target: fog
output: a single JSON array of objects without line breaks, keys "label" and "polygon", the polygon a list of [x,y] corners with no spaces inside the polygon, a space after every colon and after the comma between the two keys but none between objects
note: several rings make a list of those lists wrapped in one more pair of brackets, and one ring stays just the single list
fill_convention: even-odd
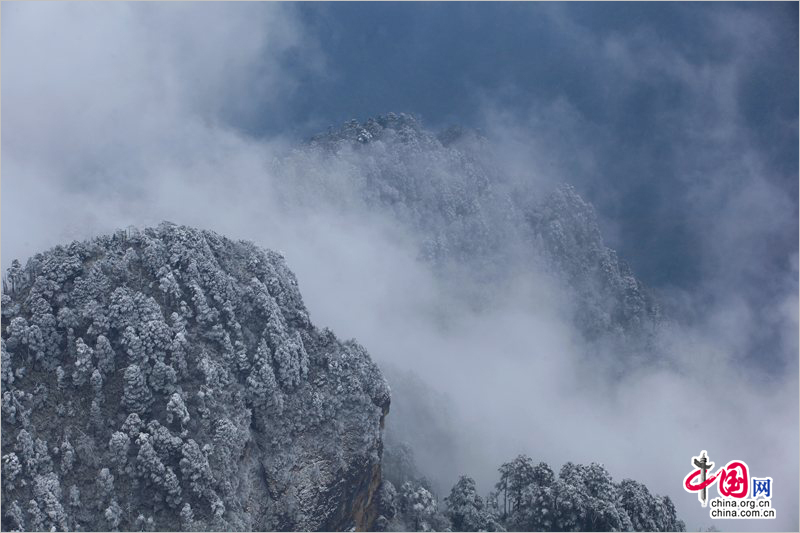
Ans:
[{"label": "fog", "polygon": [[[457,445],[442,458],[428,450],[416,450],[421,468],[441,486],[450,487],[461,473],[474,477],[485,494],[497,480],[497,466],[522,452],[557,469],[565,462],[603,462],[616,481],[629,476],[672,498],[689,531],[714,524],[721,530],[798,530],[798,306],[797,197],[787,197],[760,149],[735,119],[735,96],[726,91],[737,74],[737,63],[715,69],[686,63],[668,48],[635,36],[604,42],[600,52],[633,79],[666,70],[685,82],[690,96],[671,120],[691,133],[674,144],[676,166],[683,174],[688,208],[679,214],[701,238],[692,258],[703,272],[691,289],[663,282],[656,292],[668,316],[658,334],[659,358],[620,375],[608,372],[615,355],[586,342],[571,320],[575,303],[555,278],[532,262],[513,265],[502,280],[487,288],[468,275],[446,278],[419,257],[422,234],[360,201],[356,187],[368,163],[355,154],[335,162],[304,156],[294,136],[252,137],[235,126],[237,118],[258,111],[268,122],[287,97],[315,76],[328,76],[326,57],[290,4],[4,4],[2,23],[2,266],[69,240],[89,238],[131,225],[155,225],[163,220],[195,226],[284,252],[315,324],[329,327],[341,338],[356,338],[382,366],[413,372],[441,396],[450,423],[445,429]],[[613,185],[618,176],[600,174],[603,149],[613,140],[566,101],[516,110],[487,94],[481,104],[483,131],[494,162],[512,185],[535,197],[566,181],[584,192],[607,190],[594,198],[606,206],[628,201]],[[692,458],[705,448],[715,463],[744,460],[754,476],[773,477],[776,520],[714,520],[681,485]],[[550,15],[579,48],[596,45],[555,11]],[[607,241],[614,245],[629,236],[607,212],[601,214]],[[758,29],[758,21],[731,19],[721,25],[726,33]],[[325,194],[307,190],[313,183],[326,183]],[[475,293],[491,295],[476,305]]]}]

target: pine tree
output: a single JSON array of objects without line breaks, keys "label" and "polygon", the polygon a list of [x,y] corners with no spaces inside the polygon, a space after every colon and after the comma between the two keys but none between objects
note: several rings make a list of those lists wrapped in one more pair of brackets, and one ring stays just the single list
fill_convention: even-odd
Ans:
[{"label": "pine tree", "polygon": [[477,493],[474,480],[466,476],[461,476],[451,490],[450,494],[445,500],[447,507],[447,514],[455,531],[486,531],[489,522],[483,500]]},{"label": "pine tree", "polygon": [[128,458],[127,456],[131,441],[129,435],[123,432],[118,431],[113,433],[109,441],[108,446],[112,454],[113,460],[117,466],[118,470],[121,471],[126,466]]},{"label": "pine tree", "polygon": [[153,399],[140,368],[137,364],[132,364],[127,367],[124,373],[124,391],[123,402],[126,407],[131,411],[138,414],[143,414],[148,410]]},{"label": "pine tree", "polygon": [[116,368],[116,357],[113,349],[107,337],[103,335],[98,335],[94,351],[95,353],[100,371],[106,375],[112,374]]},{"label": "pine tree", "polygon": [[183,425],[187,424],[190,420],[190,416],[183,400],[183,399],[179,393],[176,392],[171,395],[166,408],[167,413],[166,418],[168,423],[173,423],[173,418],[177,420]]}]

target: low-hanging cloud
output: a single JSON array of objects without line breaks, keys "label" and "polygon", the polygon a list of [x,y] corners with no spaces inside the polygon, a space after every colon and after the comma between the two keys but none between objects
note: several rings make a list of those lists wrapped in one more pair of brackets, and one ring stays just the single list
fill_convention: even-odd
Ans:
[{"label": "low-hanging cloud", "polygon": [[[423,235],[361,202],[358,187],[372,161],[354,152],[337,159],[293,151],[294,139],[278,136],[258,140],[237,128],[249,114],[278,115],[286,95],[302,87],[303,74],[325,75],[325,58],[290,5],[36,3],[3,6],[3,266],[66,240],[87,238],[129,225],[152,225],[164,220],[202,227],[284,252],[315,322],[362,343],[379,362],[412,371],[452,401],[458,444],[443,469],[423,454],[421,461],[445,487],[460,473],[474,476],[484,492],[492,488],[499,464],[522,452],[558,467],[566,461],[602,461],[616,479],[631,477],[672,498],[690,530],[711,524],[706,511],[680,487],[692,456],[707,448],[715,461],[746,460],[755,474],[774,477],[777,521],[724,521],[722,529],[797,529],[798,486],[797,279],[797,248],[787,244],[784,226],[797,223],[797,198],[790,198],[737,117],[736,96],[730,89],[747,66],[746,58],[712,67],[695,65],[639,34],[612,37],[598,43],[554,9],[549,15],[568,41],[622,77],[666,76],[685,87],[687,99],[663,117],[690,132],[675,142],[670,162],[684,178],[686,223],[700,240],[702,276],[694,291],[664,285],[660,297],[674,316],[692,319],[668,321],[658,336],[660,360],[611,380],[607,376],[608,353],[595,353],[571,322],[573,302],[553,276],[535,265],[519,264],[480,306],[469,305],[475,279],[446,282],[418,256]],[[484,96],[483,123],[493,161],[511,181],[505,185],[536,197],[563,181],[574,181],[582,191],[606,188],[605,205],[626,201],[614,176],[605,176],[604,150],[618,139],[565,99],[539,103],[523,114]],[[731,17],[711,29],[726,39],[733,30],[758,35],[759,19]],[[784,376],[764,370],[757,360],[760,349],[786,371]],[[766,276],[773,280],[768,298],[758,298],[757,286]],[[453,171],[433,163],[419,173]],[[303,188],[326,186],[325,194]]]}]

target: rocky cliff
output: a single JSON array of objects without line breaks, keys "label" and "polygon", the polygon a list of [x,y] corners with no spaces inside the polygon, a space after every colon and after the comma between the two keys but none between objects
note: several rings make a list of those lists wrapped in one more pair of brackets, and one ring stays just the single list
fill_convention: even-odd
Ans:
[{"label": "rocky cliff", "polygon": [[24,266],[16,262],[9,271],[2,301],[2,530],[205,530],[339,530],[372,527],[382,452],[381,426],[389,406],[389,387],[366,351],[353,341],[341,342],[330,330],[313,327],[294,278],[280,255],[208,232],[165,223],[154,229],[122,231],[86,242],[75,242],[34,256]]}]

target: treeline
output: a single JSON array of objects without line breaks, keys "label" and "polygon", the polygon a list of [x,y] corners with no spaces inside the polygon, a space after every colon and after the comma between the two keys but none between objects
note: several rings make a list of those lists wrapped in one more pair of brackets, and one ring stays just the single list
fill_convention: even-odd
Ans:
[{"label": "treeline", "polygon": [[545,462],[537,463],[523,454],[499,467],[500,477],[493,490],[484,497],[480,496],[473,478],[462,475],[440,504],[426,478],[415,478],[413,469],[404,471],[413,477],[403,481],[398,490],[392,480],[403,474],[403,464],[412,466],[407,449],[389,451],[388,472],[380,491],[380,515],[376,522],[376,529],[386,531],[412,530],[419,531],[685,531],[685,524],[677,518],[675,506],[669,497],[652,494],[644,484],[628,479],[615,483],[605,467],[594,462],[588,465],[565,463],[557,475]]}]

